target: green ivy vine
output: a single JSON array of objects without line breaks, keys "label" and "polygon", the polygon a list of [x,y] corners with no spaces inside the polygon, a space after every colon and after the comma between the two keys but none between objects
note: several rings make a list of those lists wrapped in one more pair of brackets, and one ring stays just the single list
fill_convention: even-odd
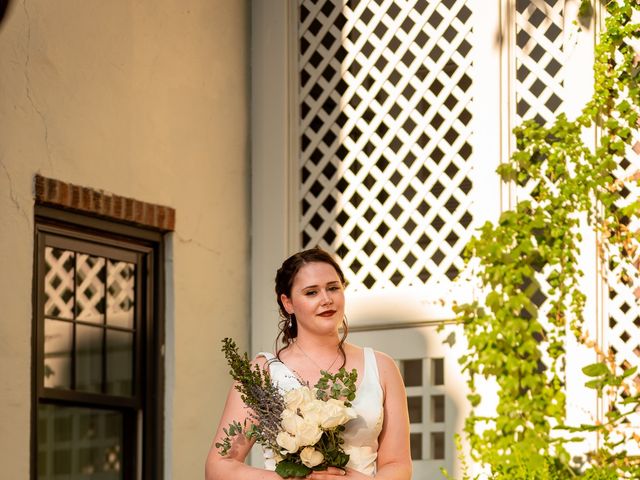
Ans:
[{"label": "green ivy vine", "polygon": [[[583,275],[578,262],[582,241],[580,231],[585,222],[596,232],[604,274],[616,268],[622,281],[631,284],[637,276],[639,235],[628,227],[640,217],[640,198],[621,208],[620,201],[626,184],[638,181],[638,175],[624,179],[617,176],[629,146],[633,146],[639,125],[640,99],[640,54],[634,51],[628,40],[640,38],[640,26],[632,21],[634,11],[640,9],[638,0],[603,1],[607,16],[595,52],[593,96],[574,120],[563,114],[544,126],[531,119],[514,129],[516,148],[509,161],[497,169],[502,181],[526,192],[528,197],[501,215],[496,223],[486,223],[467,246],[465,255],[487,294],[481,300],[455,307],[459,320],[464,323],[469,348],[460,361],[469,377],[471,412],[464,430],[470,441],[473,458],[491,469],[495,478],[568,478],[583,475],[587,478],[623,478],[631,472],[640,478],[638,462],[615,462],[617,445],[591,456],[591,468],[581,469],[572,464],[564,446],[569,439],[557,433],[565,420],[565,346],[568,335],[574,335],[584,343],[590,341],[582,325],[586,297],[579,284]],[[601,365],[584,372],[594,378],[590,386],[602,393],[621,388],[629,378],[618,374],[606,354],[600,351]],[[495,414],[486,418],[477,413],[483,397],[476,385],[481,376],[497,382],[498,402]],[[596,130],[598,141],[594,147],[585,141],[585,132]],[[625,404],[615,409],[621,417],[609,418],[613,423],[621,421]],[[577,431],[582,432],[606,427],[583,425]],[[638,397],[627,396],[623,401],[638,406]],[[591,3],[583,0],[580,11],[584,14]],[[535,297],[547,298],[542,307]]]}]

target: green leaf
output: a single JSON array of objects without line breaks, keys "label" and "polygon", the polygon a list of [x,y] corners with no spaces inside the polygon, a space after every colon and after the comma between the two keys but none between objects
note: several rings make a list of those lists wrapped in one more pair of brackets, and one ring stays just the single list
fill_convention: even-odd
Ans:
[{"label": "green leaf", "polygon": [[604,375],[610,372],[608,368],[604,363],[595,363],[584,367],[582,370],[585,375],[592,377],[596,377]]},{"label": "green leaf", "polygon": [[283,460],[277,464],[275,470],[282,478],[299,477],[305,477],[312,472],[312,469],[303,465]]},{"label": "green leaf", "polygon": [[604,382],[601,380],[593,380],[585,382],[585,386],[588,388],[599,390],[600,389],[604,386]]}]

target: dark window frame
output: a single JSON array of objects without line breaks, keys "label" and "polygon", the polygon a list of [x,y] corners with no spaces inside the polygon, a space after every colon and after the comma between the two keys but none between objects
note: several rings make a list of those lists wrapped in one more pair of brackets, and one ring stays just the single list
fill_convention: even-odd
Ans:
[{"label": "dark window frame", "polygon": [[[38,404],[50,403],[71,406],[111,407],[124,413],[123,450],[134,450],[132,455],[122,455],[124,480],[135,480],[138,471],[142,472],[142,480],[162,479],[164,475],[164,360],[165,320],[164,237],[163,232],[51,207],[35,205],[33,286],[32,351],[31,470],[30,479],[37,480],[37,461],[38,451],[37,436]],[[71,245],[75,238],[85,244],[89,242],[96,245],[97,249],[113,247],[139,252],[144,270],[135,273],[140,280],[144,276],[144,288],[140,291],[144,305],[144,315],[136,313],[136,323],[139,330],[133,347],[137,352],[133,377],[140,382],[133,387],[141,391],[139,395],[127,397],[45,388],[43,383],[44,357],[44,321],[43,294],[40,281],[44,266],[44,242],[47,235],[68,238]],[[140,437],[142,446],[138,447]]]}]

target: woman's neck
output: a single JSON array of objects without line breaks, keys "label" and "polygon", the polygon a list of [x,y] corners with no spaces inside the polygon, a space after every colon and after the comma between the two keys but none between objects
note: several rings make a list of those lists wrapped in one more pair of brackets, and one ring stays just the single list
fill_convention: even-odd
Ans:
[{"label": "woman's neck", "polygon": [[307,335],[299,336],[294,341],[303,351],[310,353],[312,352],[320,354],[331,352],[335,352],[340,344],[340,340],[337,334],[335,336],[327,337],[328,336],[316,337],[312,337]]}]

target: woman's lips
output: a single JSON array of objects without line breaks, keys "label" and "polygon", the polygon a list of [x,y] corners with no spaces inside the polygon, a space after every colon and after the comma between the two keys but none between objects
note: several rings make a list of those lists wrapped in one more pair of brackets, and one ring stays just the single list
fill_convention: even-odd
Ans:
[{"label": "woman's lips", "polygon": [[325,317],[329,317],[333,316],[336,312],[335,310],[327,310],[329,311],[325,311],[319,314],[318,315],[318,316]]}]

